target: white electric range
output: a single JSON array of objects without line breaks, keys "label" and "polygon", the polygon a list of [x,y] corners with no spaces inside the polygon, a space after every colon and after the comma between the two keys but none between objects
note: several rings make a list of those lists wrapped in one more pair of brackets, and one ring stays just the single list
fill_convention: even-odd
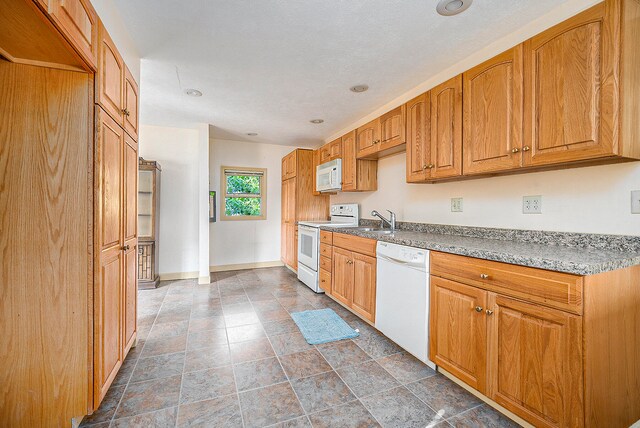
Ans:
[{"label": "white electric range", "polygon": [[316,293],[322,293],[323,291],[319,286],[319,262],[320,240],[320,226],[336,228],[343,227],[357,227],[359,222],[359,209],[358,204],[335,204],[330,207],[331,221],[298,221],[298,279],[304,283]]}]

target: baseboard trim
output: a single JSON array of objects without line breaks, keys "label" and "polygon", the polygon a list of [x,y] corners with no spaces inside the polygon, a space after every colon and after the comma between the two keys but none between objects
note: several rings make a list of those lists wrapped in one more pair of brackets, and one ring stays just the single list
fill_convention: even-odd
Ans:
[{"label": "baseboard trim", "polygon": [[276,267],[283,266],[283,262],[279,261],[258,262],[254,263],[250,263],[234,264],[224,265],[210,266],[210,272],[216,272],[231,271],[249,269],[259,268]]},{"label": "baseboard trim", "polygon": [[196,279],[199,277],[199,273],[200,272],[197,271],[193,272],[181,272],[169,273],[159,274],[161,282],[162,281],[170,280],[191,279]]}]

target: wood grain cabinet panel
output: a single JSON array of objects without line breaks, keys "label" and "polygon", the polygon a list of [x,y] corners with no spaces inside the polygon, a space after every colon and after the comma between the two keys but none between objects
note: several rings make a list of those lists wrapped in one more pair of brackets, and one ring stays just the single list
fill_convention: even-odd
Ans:
[{"label": "wood grain cabinet panel", "polygon": [[354,270],[352,256],[352,252],[339,248],[334,248],[333,253],[332,286],[331,295],[339,301],[348,306],[350,306],[353,298],[353,292]]},{"label": "wood grain cabinet panel", "polygon": [[539,427],[554,427],[583,426],[582,404],[582,323],[581,318],[555,309],[551,309],[490,293],[488,306],[492,313],[489,317],[489,373],[492,373],[490,398]]},{"label": "wood grain cabinet panel", "polygon": [[112,118],[99,108],[96,108],[96,126],[98,127],[97,150],[96,162],[99,167],[99,171],[97,179],[98,191],[98,204],[99,244],[101,252],[115,246],[120,247],[122,243],[121,236],[122,214],[122,175],[124,131]]},{"label": "wood grain cabinet panel", "polygon": [[319,160],[320,164],[331,161],[336,159],[341,158],[342,150],[342,142],[341,137],[335,140],[322,146],[319,150],[320,158]]},{"label": "wood grain cabinet panel", "polygon": [[431,276],[430,293],[430,332],[429,345],[430,359],[437,365],[442,367],[472,387],[481,392],[486,393],[487,318],[485,314],[487,299],[487,291],[437,277]]},{"label": "wood grain cabinet panel", "polygon": [[431,170],[434,166],[431,160],[431,95],[429,91],[406,103],[406,138],[407,142],[406,165],[406,182],[422,182],[431,177]]},{"label": "wood grain cabinet panel", "polygon": [[105,396],[123,361],[122,333],[121,329],[122,311],[122,253],[120,248],[116,247],[108,250],[100,255],[100,263],[98,267],[98,277],[94,289],[94,400],[96,409]]},{"label": "wood grain cabinet panel", "polygon": [[532,38],[524,43],[525,61],[525,80],[526,118],[525,146],[530,149],[524,157],[524,165],[547,165],[602,157],[616,154],[617,131],[614,127],[615,101],[618,96],[615,92],[616,78],[614,71],[615,43],[611,18],[607,16],[607,2],[603,2],[572,18]]},{"label": "wood grain cabinet panel", "polygon": [[356,141],[357,157],[358,159],[367,157],[375,154],[379,149],[379,145],[381,141],[381,127],[380,118],[376,118],[376,119],[356,129]]},{"label": "wood grain cabinet panel", "polygon": [[520,167],[522,162],[523,114],[523,69],[522,44],[483,63],[464,73],[464,126],[463,141],[464,163],[463,170],[465,174],[473,174],[509,170]]},{"label": "wood grain cabinet panel", "polygon": [[97,14],[89,0],[49,0],[48,9],[51,18],[60,30],[91,68],[95,70],[97,63],[98,41],[98,18]]},{"label": "wood grain cabinet panel", "polygon": [[330,294],[332,293],[332,276],[331,272],[321,268],[319,272],[319,285],[321,289],[325,291],[325,293]]},{"label": "wood grain cabinet panel", "polygon": [[125,65],[124,84],[124,107],[123,111],[124,129],[128,133],[137,141],[138,137],[138,123],[139,119],[138,108],[139,103],[138,86],[131,73]]},{"label": "wood grain cabinet panel", "polygon": [[111,38],[101,22],[99,28],[98,69],[95,77],[96,87],[95,95],[97,103],[110,115],[116,120],[118,124],[122,125],[124,113],[124,72],[125,66],[122,58]]},{"label": "wood grain cabinet panel", "polygon": [[462,76],[460,75],[431,89],[431,158],[434,166],[431,173],[433,178],[445,178],[458,176],[462,175]]},{"label": "wood grain cabinet panel", "polygon": [[406,143],[405,122],[405,105],[402,105],[384,114],[380,118],[380,151],[386,151],[395,147],[400,146]]},{"label": "wood grain cabinet panel", "polygon": [[122,327],[123,333],[123,357],[125,357],[135,342],[137,327],[137,255],[138,251],[137,240],[138,239],[134,238],[125,242],[125,249],[123,263],[123,270],[124,274],[122,311],[123,319]]},{"label": "wood grain cabinet panel", "polygon": [[123,157],[124,161],[124,201],[123,205],[124,211],[124,241],[137,238],[137,202],[138,180],[138,145],[129,135],[124,134],[124,153]]},{"label": "wood grain cabinet panel", "polygon": [[357,151],[356,146],[357,132],[355,130],[341,137],[342,143],[341,155],[342,159],[342,191],[373,191],[377,190],[377,160],[369,160],[357,159]]},{"label": "wood grain cabinet panel", "polygon": [[375,320],[376,290],[376,258],[356,253],[352,253],[353,285],[351,308],[366,319],[372,322],[376,321]]}]

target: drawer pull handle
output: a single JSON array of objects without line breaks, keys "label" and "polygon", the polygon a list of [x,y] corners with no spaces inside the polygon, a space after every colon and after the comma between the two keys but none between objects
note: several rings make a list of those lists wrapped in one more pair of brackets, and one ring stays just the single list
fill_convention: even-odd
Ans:
[{"label": "drawer pull handle", "polygon": [[528,152],[530,149],[530,147],[528,146],[524,146],[522,149],[523,152]]},{"label": "drawer pull handle", "polygon": [[480,278],[483,279],[488,279],[489,277],[489,275],[487,274],[480,274]]},{"label": "drawer pull handle", "polygon": [[482,313],[483,309],[481,306],[476,306],[475,308],[476,312],[480,313],[481,311]]},{"label": "drawer pull handle", "polygon": [[514,148],[510,151],[513,153],[514,153],[514,154],[519,152],[521,150],[518,148]]},{"label": "drawer pull handle", "polygon": [[493,314],[493,311],[488,309],[485,311],[488,316],[489,316]]}]

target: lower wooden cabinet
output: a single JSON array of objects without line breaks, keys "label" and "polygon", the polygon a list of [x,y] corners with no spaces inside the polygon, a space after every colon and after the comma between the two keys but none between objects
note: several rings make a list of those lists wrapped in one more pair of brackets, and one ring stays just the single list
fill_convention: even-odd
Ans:
[{"label": "lower wooden cabinet", "polygon": [[376,258],[370,255],[348,250],[347,248],[360,248],[366,251],[367,246],[375,248],[375,240],[353,237],[342,234],[334,234],[334,244],[341,245],[341,247],[334,246],[332,251],[331,290],[328,294],[367,320],[374,322],[375,318],[376,274]]},{"label": "lower wooden cabinet", "polygon": [[435,364],[444,368],[469,385],[481,392],[486,393],[487,318],[484,313],[487,299],[487,292],[483,290],[445,279],[431,276],[431,298],[430,325],[432,326],[430,334],[430,358]]},{"label": "lower wooden cabinet", "polygon": [[640,266],[585,276],[573,275],[436,252],[431,252],[430,323],[430,359],[445,370],[505,408],[537,427],[626,427],[640,419],[640,391],[635,385],[640,384],[640,370],[630,369],[637,366],[640,356],[640,317],[637,313],[640,297],[638,285]]}]

